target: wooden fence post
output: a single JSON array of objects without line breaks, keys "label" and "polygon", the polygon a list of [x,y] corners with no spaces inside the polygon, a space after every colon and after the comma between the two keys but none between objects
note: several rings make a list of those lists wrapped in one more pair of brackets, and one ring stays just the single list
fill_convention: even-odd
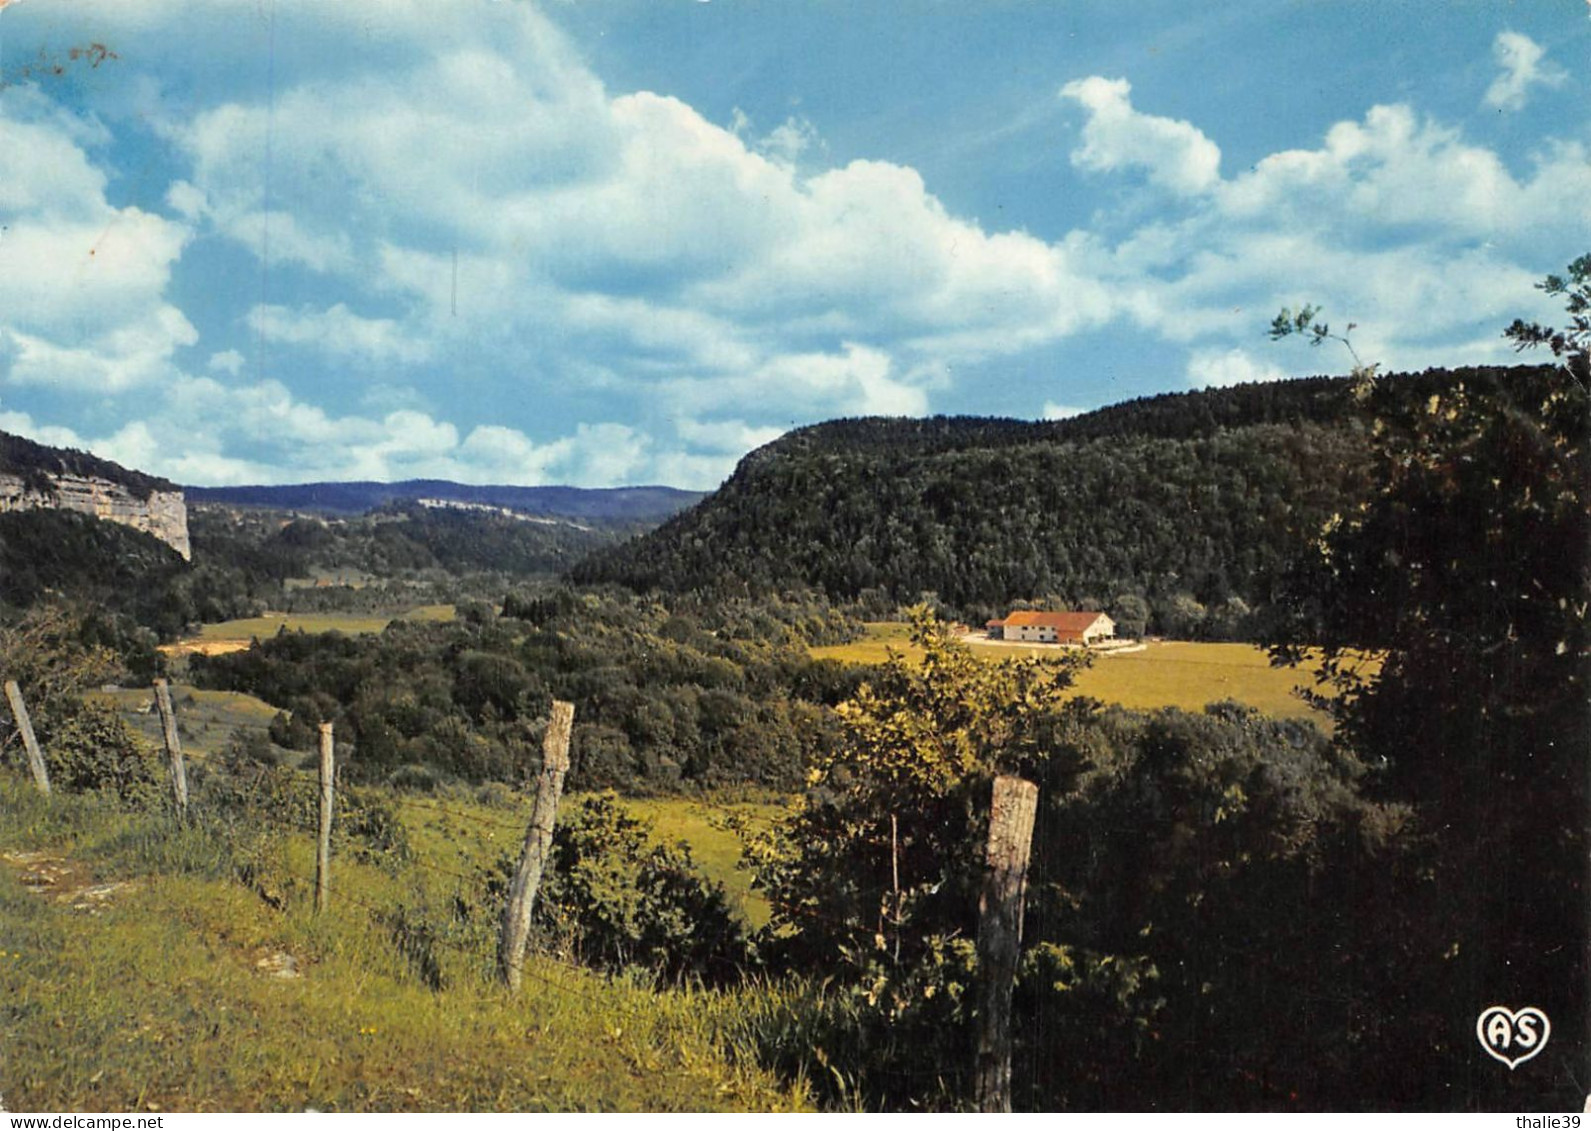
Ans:
[{"label": "wooden fence post", "polygon": [[534,903],[545,866],[555,824],[557,808],[565,777],[570,765],[569,749],[574,711],[573,703],[554,700],[544,743],[542,768],[538,778],[537,791],[521,855],[504,912],[499,939],[498,960],[500,976],[510,989],[516,991],[520,988],[523,962]]},{"label": "wooden fence post", "polygon": [[164,742],[168,756],[172,786],[179,819],[185,819],[187,814],[188,794],[184,760],[173,706],[168,681],[162,677],[154,682],[156,702],[162,726]]},{"label": "wooden fence post", "polygon": [[326,911],[329,903],[329,864],[331,831],[334,806],[334,750],[333,723],[326,722],[319,725],[319,831],[316,862],[315,911],[320,914]]},{"label": "wooden fence post", "polygon": [[47,769],[18,684],[15,680],[7,680],[3,686],[16,725],[21,735],[35,783],[42,794],[49,795],[51,790]]},{"label": "wooden fence post", "polygon": [[985,874],[980,896],[977,947],[979,985],[976,1063],[976,1103],[980,1112],[1011,1112],[1011,1001],[1020,947],[1026,880],[1039,788],[1033,783],[1014,776],[998,776],[993,782]]}]

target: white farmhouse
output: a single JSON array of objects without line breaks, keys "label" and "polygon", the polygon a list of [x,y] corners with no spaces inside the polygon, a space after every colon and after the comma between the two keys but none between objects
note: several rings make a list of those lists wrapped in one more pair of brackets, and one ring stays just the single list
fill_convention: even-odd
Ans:
[{"label": "white farmhouse", "polygon": [[1033,643],[1075,644],[1088,645],[1115,637],[1115,623],[1108,615],[1097,612],[1058,612],[1014,611],[1002,620],[990,620],[986,626],[990,638]]}]

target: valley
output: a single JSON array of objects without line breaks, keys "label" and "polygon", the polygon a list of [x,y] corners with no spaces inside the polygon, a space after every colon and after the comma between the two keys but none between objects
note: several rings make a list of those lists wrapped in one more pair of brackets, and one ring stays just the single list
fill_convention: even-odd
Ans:
[{"label": "valley", "polygon": [[[1010,1051],[1019,1107],[1108,1109],[1131,1103],[1334,1107],[1361,1093],[1383,1100],[1415,1076],[1428,1099],[1440,1088],[1364,1026],[1392,979],[1432,989],[1434,952],[1481,974],[1569,928],[1544,904],[1519,925],[1472,931],[1503,859],[1563,870],[1549,845],[1519,840],[1523,814],[1570,833],[1575,793],[1530,790],[1513,754],[1491,777],[1429,757],[1426,730],[1452,749],[1547,752],[1583,723],[1574,580],[1476,548],[1408,570],[1410,515],[1505,514],[1522,525],[1508,543],[1555,562],[1586,532],[1583,508],[1555,516],[1450,504],[1451,479],[1400,480],[1419,460],[1376,452],[1394,434],[1443,468],[1452,420],[1430,405],[1508,402],[1516,415],[1479,412],[1477,434],[1531,414],[1550,423],[1563,394],[1553,370],[1435,372],[1387,382],[1367,409],[1332,381],[1162,397],[1048,424],[966,419],[841,421],[792,433],[748,455],[721,491],[668,516],[525,521],[488,492],[445,506],[388,496],[367,512],[297,510],[217,498],[193,505],[190,561],[149,535],[59,507],[0,514],[0,656],[28,704],[52,791],[38,790],[12,719],[0,779],[0,991],[9,1057],[30,1067],[5,1079],[8,1104],[141,1110],[957,1110],[976,1094],[965,1059],[989,965],[978,944],[994,782],[1020,780],[1036,792]],[[551,757],[555,703],[573,713],[520,994],[501,985],[498,950],[510,882]],[[335,748],[327,907],[317,907],[318,742]],[[1481,567],[1520,602],[1504,625],[1458,581],[1433,605],[1427,579]],[[1453,843],[1431,821],[1451,791],[1496,819],[1485,837]],[[186,769],[180,804],[149,685],[169,679]],[[1008,633],[1100,635],[1092,647],[989,640],[983,623]],[[1488,656],[1543,675],[1524,703]],[[1278,1040],[1276,1021],[1317,1008],[1312,1031]],[[1537,622],[1554,626],[1551,648],[1515,647]],[[1350,1037],[1375,1055],[1326,1056]],[[1450,950],[1459,923],[1479,949]]]}]

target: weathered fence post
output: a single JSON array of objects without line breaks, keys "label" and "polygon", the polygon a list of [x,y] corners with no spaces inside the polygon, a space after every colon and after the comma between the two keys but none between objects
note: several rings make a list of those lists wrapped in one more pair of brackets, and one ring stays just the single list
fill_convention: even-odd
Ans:
[{"label": "weathered fence post", "polygon": [[1011,1001],[1020,947],[1026,879],[1039,789],[1034,783],[1012,776],[998,776],[993,782],[985,874],[980,896],[977,947],[979,983],[976,1065],[976,1103],[981,1112],[1011,1112]]},{"label": "weathered fence post", "polygon": [[573,703],[554,700],[543,748],[543,763],[523,848],[504,912],[499,941],[498,962],[500,975],[509,988],[517,991],[520,987],[524,955],[534,903],[544,869],[553,833],[564,778],[570,766],[569,750],[574,710]]},{"label": "weathered fence post", "polygon": [[326,722],[319,725],[319,829],[316,864],[315,910],[319,914],[326,911],[329,901],[329,864],[331,831],[334,806],[334,750],[333,723]]},{"label": "weathered fence post", "polygon": [[47,796],[51,791],[47,769],[18,684],[15,680],[7,680],[3,686],[14,720],[22,738],[33,777],[40,792]]},{"label": "weathered fence post", "polygon": [[162,677],[154,682],[156,702],[162,726],[164,741],[169,761],[171,781],[179,819],[185,819],[187,814],[188,794],[184,760],[173,706],[168,681]]}]

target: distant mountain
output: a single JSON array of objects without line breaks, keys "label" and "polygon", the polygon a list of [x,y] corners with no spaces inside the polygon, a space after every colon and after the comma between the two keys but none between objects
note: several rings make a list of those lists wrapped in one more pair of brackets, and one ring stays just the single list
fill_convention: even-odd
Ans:
[{"label": "distant mountain", "polygon": [[593,522],[656,523],[700,501],[706,493],[659,486],[608,488],[581,488],[562,486],[469,485],[439,480],[412,480],[395,483],[359,482],[330,482],[277,486],[187,487],[187,498],[194,503],[214,503],[333,514],[358,514],[393,503],[431,499],[504,507],[528,514]]},{"label": "distant mountain", "polygon": [[[837,599],[863,598],[882,607],[930,593],[971,618],[1002,612],[1018,599],[1090,604],[1170,634],[1250,635],[1258,612],[1273,601],[1279,576],[1333,516],[1356,504],[1365,489],[1370,444],[1347,379],[1315,378],[1147,397],[1058,422],[955,417],[841,420],[796,430],[746,456],[719,492],[642,537],[598,551],[571,572],[575,582],[618,582],[640,590],[715,589],[757,593],[810,585]],[[1462,379],[1473,394],[1539,370],[1447,370],[1384,379],[1412,397],[1426,397]]]}]

